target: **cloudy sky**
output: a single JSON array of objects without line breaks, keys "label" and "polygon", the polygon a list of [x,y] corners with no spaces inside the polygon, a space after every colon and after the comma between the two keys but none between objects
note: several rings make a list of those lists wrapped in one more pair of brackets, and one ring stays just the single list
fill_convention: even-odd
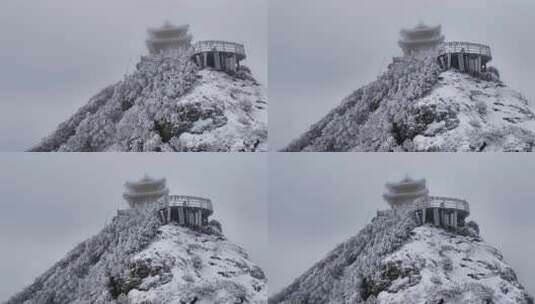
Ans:
[{"label": "cloudy sky", "polygon": [[279,153],[270,155],[269,162],[268,210],[269,214],[269,260],[265,269],[269,279],[270,293],[276,292],[291,282],[324,256],[337,245],[352,236],[369,223],[379,209],[387,209],[389,205],[381,199],[385,181],[398,181],[408,173],[414,178],[426,178],[428,187],[432,195],[449,196],[467,199],[470,204],[471,214],[468,219],[476,221],[480,226],[482,237],[490,244],[498,248],[516,272],[520,281],[531,294],[535,294],[535,245],[533,241],[535,202],[533,183],[535,179],[535,154],[508,154],[396,153],[392,154],[378,153]]},{"label": "cloudy sky", "polygon": [[364,85],[374,80],[388,66],[392,57],[401,55],[397,42],[401,27],[413,27],[420,21],[430,24],[442,24],[446,40],[465,40],[484,43],[492,46],[493,58],[492,64],[498,68],[504,81],[511,87],[521,92],[531,101],[535,101],[535,88],[532,84],[535,61],[530,59],[535,52],[535,42],[532,31],[535,26],[535,0],[502,0],[440,1],[418,0],[397,1],[387,0],[338,0],[334,1],[314,0],[269,0],[269,45],[270,149],[278,150],[286,145],[341,102],[342,98]]},{"label": "cloudy sky", "polygon": [[121,154],[115,153],[85,154],[46,154],[0,153],[0,192],[2,196],[0,203],[0,274],[0,302],[4,301],[27,285],[61,258],[78,243],[99,232],[112,219],[117,209],[128,207],[121,197],[124,181],[139,179],[146,173],[156,177],[167,177],[167,184],[172,194],[187,194],[211,198],[215,209],[213,217],[222,223],[225,235],[232,241],[244,247],[253,261],[262,267],[267,263],[266,157],[262,154],[149,154]]},{"label": "cloudy sky", "polygon": [[28,0],[3,0],[0,5],[0,37],[2,44],[0,51],[0,126],[1,134],[0,151],[18,151],[25,150],[53,131],[60,122],[64,121],[101,89],[122,79],[126,73],[132,72],[141,54],[147,53],[144,42],[147,28],[161,25],[166,19],[176,24],[189,23],[195,40],[216,39],[235,41],[245,44],[248,58],[244,63],[250,67],[261,84],[267,85],[267,0],[170,0],[148,1],[143,0],[87,1],[57,0],[38,1]]}]

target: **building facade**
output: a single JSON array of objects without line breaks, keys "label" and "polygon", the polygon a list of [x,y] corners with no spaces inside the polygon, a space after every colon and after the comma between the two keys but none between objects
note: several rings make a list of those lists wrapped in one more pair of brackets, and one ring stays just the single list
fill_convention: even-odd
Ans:
[{"label": "building facade", "polygon": [[146,204],[154,202],[158,200],[163,197],[168,197],[169,191],[166,185],[166,178],[159,179],[155,179],[150,177],[146,175],[138,181],[125,183],[125,192],[123,193],[123,197],[128,203],[131,208],[144,207]]},{"label": "building facade", "polygon": [[387,191],[383,194],[383,198],[388,202],[392,209],[404,208],[411,205],[415,199],[427,196],[429,192],[427,188],[425,179],[414,180],[407,176],[402,180],[398,182],[390,183],[390,182],[385,184]]},{"label": "building facade", "polygon": [[411,29],[402,29],[400,33],[401,37],[398,43],[402,50],[405,55],[410,55],[420,51],[438,47],[444,42],[445,38],[441,32],[441,25],[433,26],[428,26],[422,23],[420,23],[415,27]]},{"label": "building facade", "polygon": [[185,25],[175,26],[168,22],[166,22],[163,26],[156,28],[148,28],[148,39],[146,40],[146,44],[150,54],[158,54],[165,51],[169,50],[173,50],[183,48],[189,48],[191,45],[192,36],[188,33],[189,29],[189,25]]}]

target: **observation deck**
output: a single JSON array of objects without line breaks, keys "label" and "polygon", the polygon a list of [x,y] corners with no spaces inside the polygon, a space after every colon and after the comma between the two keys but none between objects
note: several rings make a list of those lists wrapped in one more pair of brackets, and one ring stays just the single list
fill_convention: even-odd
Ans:
[{"label": "observation deck", "polygon": [[427,196],[415,200],[412,208],[418,216],[422,224],[428,223],[432,223],[436,226],[451,227],[457,229],[457,227],[464,226],[465,222],[465,218],[469,216],[470,212],[468,201],[460,199],[447,197]]},{"label": "observation deck", "polygon": [[448,69],[455,68],[463,72],[470,72],[478,74],[486,70],[487,63],[492,60],[491,48],[485,44],[457,41],[443,43],[439,48],[439,52],[438,59],[439,63],[443,69]]},{"label": "observation deck", "polygon": [[455,209],[466,213],[466,215],[469,215],[470,211],[468,202],[465,200],[454,198],[448,197],[429,196],[425,197],[422,197],[414,201],[414,209],[433,208]]},{"label": "observation deck", "polygon": [[198,208],[205,209],[208,215],[211,215],[213,212],[213,208],[211,200],[209,199],[194,196],[178,195],[170,195],[168,198],[168,207],[183,207]]},{"label": "observation deck", "polygon": [[192,58],[201,69],[208,67],[212,67],[216,70],[232,73],[236,72],[240,66],[240,62],[246,58],[245,47],[241,44],[232,42],[215,40],[208,40],[206,41],[200,41],[194,44]]},{"label": "observation deck", "polygon": [[244,45],[237,43],[225,41],[215,40],[208,40],[204,41],[199,41],[193,45],[193,55],[199,54],[205,52],[214,52],[229,53],[236,54],[238,60],[244,60],[246,57],[245,49]]}]

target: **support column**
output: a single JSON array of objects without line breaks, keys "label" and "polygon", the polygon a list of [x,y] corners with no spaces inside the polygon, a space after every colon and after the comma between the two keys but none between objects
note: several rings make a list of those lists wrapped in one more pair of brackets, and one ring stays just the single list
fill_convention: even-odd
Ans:
[{"label": "support column", "polygon": [[434,214],[434,225],[436,226],[440,226],[440,223],[439,212],[438,208],[434,208],[433,210]]},{"label": "support column", "polygon": [[214,65],[215,69],[219,71],[222,70],[221,67],[221,59],[220,54],[219,52],[215,52],[213,53],[214,59]]},{"label": "support column", "polygon": [[171,220],[171,207],[168,207],[167,210],[167,222],[169,223]]},{"label": "support column", "polygon": [[207,66],[208,58],[207,60],[208,55],[207,52],[204,52],[203,55],[203,63],[202,68],[206,68]]},{"label": "support column", "polygon": [[202,67],[202,64],[200,55],[196,54],[198,55],[195,55],[195,60],[198,67]]},{"label": "support column", "polygon": [[426,222],[426,214],[427,208],[423,208],[422,220],[422,224],[425,224]]},{"label": "support column", "polygon": [[452,55],[453,54],[449,53],[447,55],[447,69],[450,69],[451,67]]},{"label": "support column", "polygon": [[458,224],[458,212],[455,208],[453,215],[453,225],[457,230]]},{"label": "support column", "polygon": [[466,71],[465,70],[464,57],[464,53],[459,53],[458,56],[459,66],[459,70],[462,72]]},{"label": "support column", "polygon": [[477,73],[480,74],[481,72],[481,56],[478,55],[476,62],[477,67],[476,68]]},{"label": "support column", "polygon": [[182,207],[178,209],[179,217],[179,223],[180,225],[184,225],[185,224],[184,209],[183,207]]}]

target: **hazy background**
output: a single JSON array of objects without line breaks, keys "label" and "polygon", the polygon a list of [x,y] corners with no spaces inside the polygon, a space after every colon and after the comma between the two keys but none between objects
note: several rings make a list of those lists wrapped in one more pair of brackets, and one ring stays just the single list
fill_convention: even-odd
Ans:
[{"label": "hazy background", "polygon": [[175,24],[189,23],[195,41],[210,39],[227,40],[244,43],[248,57],[244,62],[263,85],[267,85],[267,0],[116,0],[112,1],[100,0],[87,1],[57,0],[38,1],[30,0],[3,0],[0,4],[0,83],[0,151],[19,151],[26,150],[53,131],[60,123],[68,118],[91,97],[107,86],[123,79],[124,75],[133,71],[141,55],[147,53],[145,43],[147,27],[161,26],[166,19]]},{"label": "hazy background", "polygon": [[535,204],[535,192],[533,187],[535,178],[535,155],[527,154],[408,153],[296,153],[279,153],[269,155],[268,179],[269,241],[269,259],[265,269],[269,280],[270,294],[277,292],[325,256],[337,245],[356,233],[372,220],[377,210],[390,208],[381,196],[384,192],[384,183],[388,181],[398,181],[408,174],[414,178],[426,178],[431,195],[448,196],[466,199],[470,202],[471,214],[467,220],[475,220],[480,226],[482,236],[486,242],[498,248],[516,272],[520,281],[531,294],[535,294],[535,245],[533,241]]},{"label": "hazy background", "polygon": [[455,0],[449,1],[411,0],[403,1],[381,0],[338,0],[334,1],[314,0],[269,0],[269,46],[270,150],[277,150],[285,146],[338,105],[345,96],[376,78],[385,69],[394,56],[402,55],[398,46],[399,32],[402,27],[414,27],[420,20],[430,25],[441,23],[446,40],[464,40],[484,43],[491,46],[493,54],[492,65],[498,68],[505,83],[524,94],[531,102],[535,101],[535,87],[533,83],[535,44],[532,31],[535,27],[535,1],[529,0]]},{"label": "hazy background", "polygon": [[137,180],[146,173],[154,177],[166,177],[170,194],[186,194],[212,198],[215,212],[212,217],[222,222],[224,234],[232,241],[244,247],[253,261],[262,267],[268,262],[267,254],[266,157],[260,154],[151,154],[88,153],[58,154],[0,153],[0,224],[0,303],[31,283],[77,244],[100,231],[112,219],[118,208],[128,208],[122,197],[123,185],[126,180]]}]

